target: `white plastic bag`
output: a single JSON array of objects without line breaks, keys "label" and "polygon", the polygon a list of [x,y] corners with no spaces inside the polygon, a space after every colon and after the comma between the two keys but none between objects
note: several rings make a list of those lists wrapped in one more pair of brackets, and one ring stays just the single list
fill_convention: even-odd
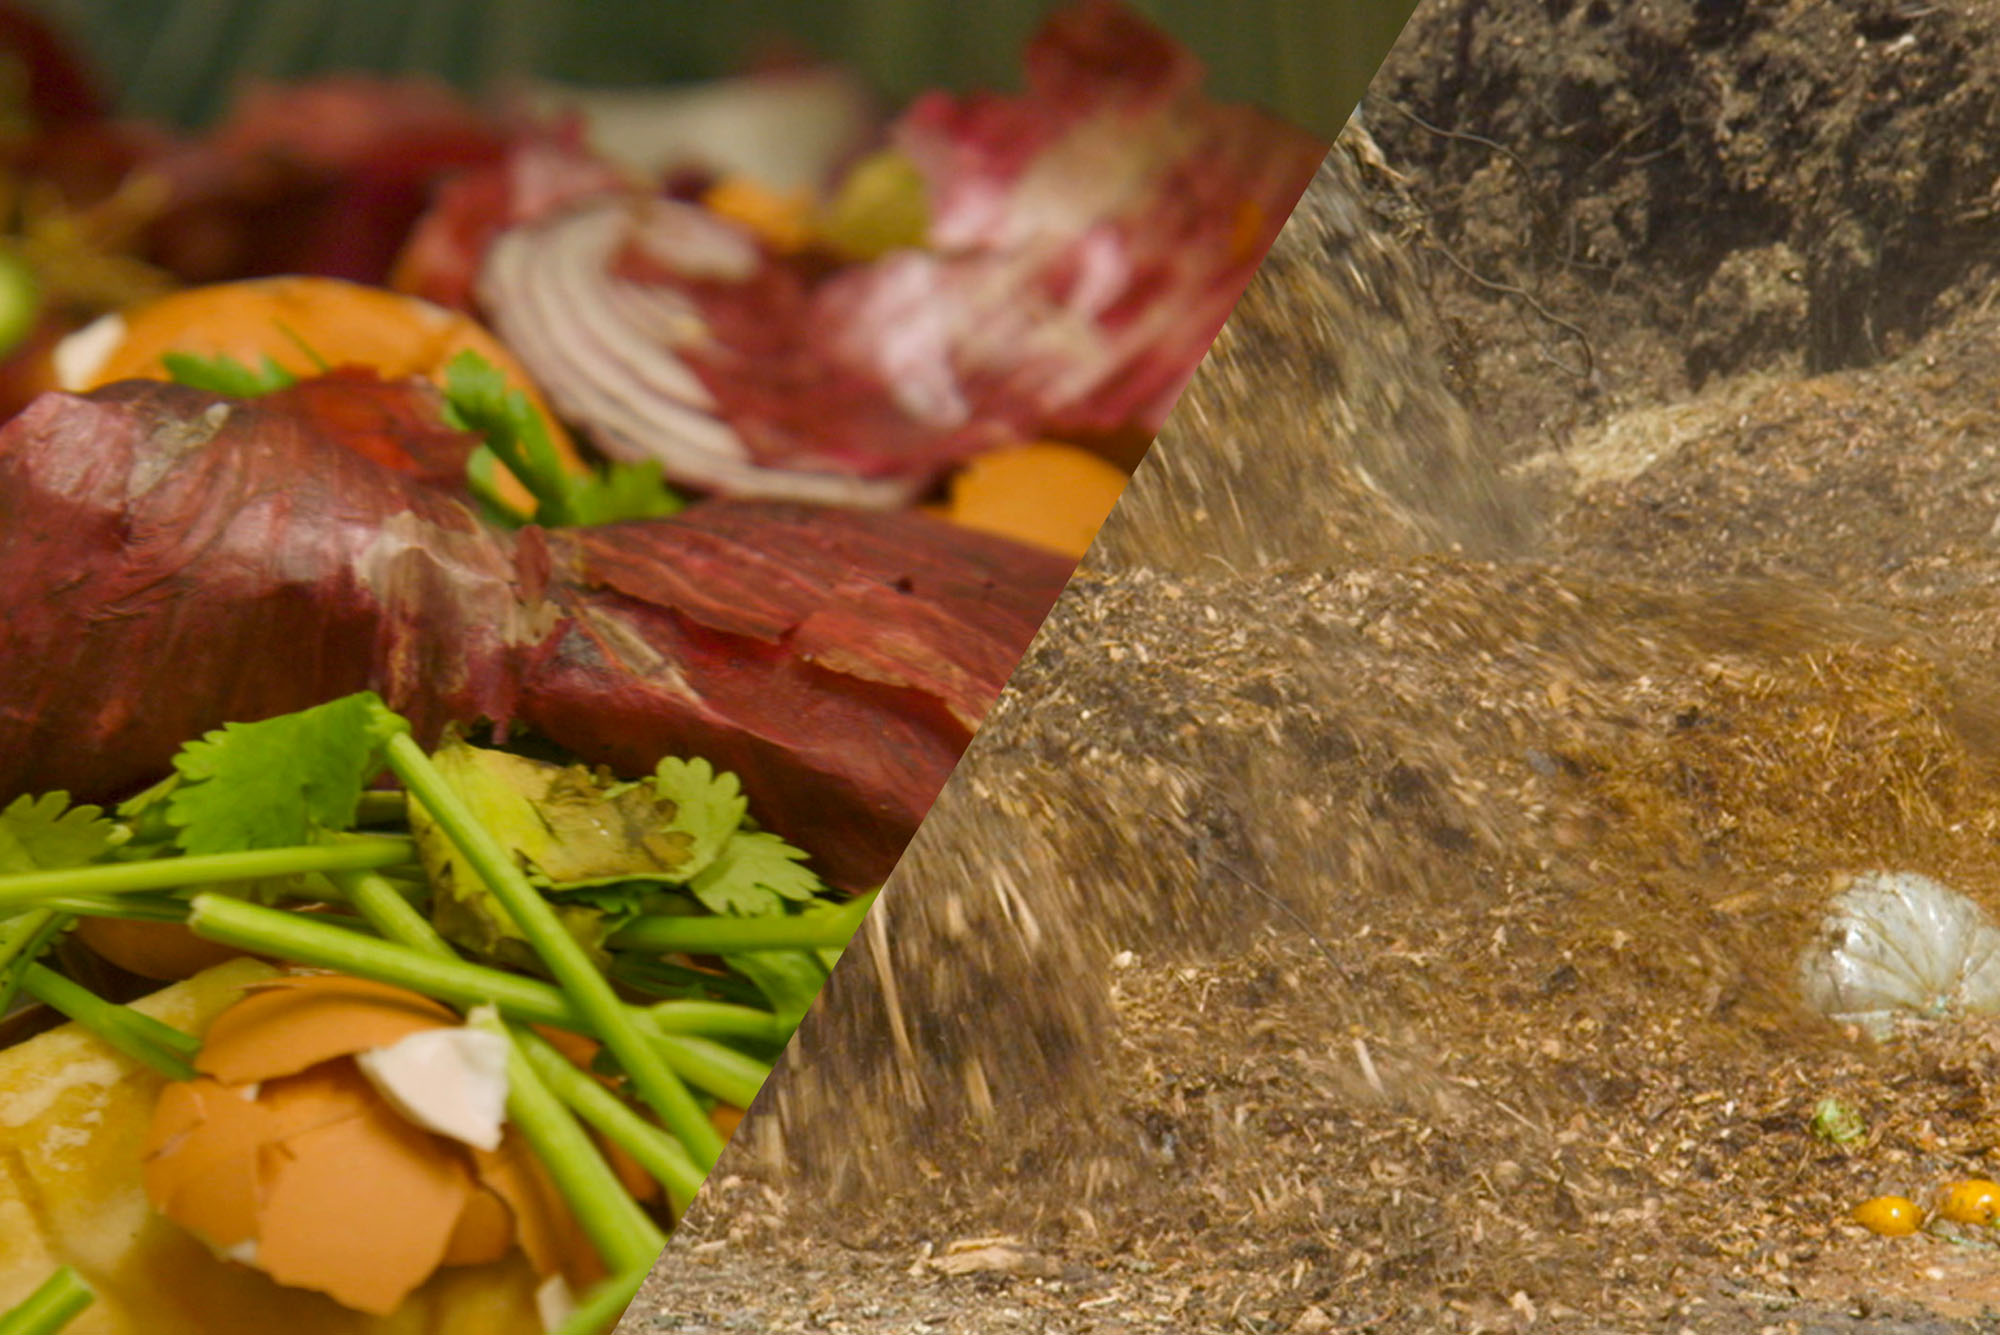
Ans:
[{"label": "white plastic bag", "polygon": [[1856,876],[1831,902],[1821,928],[1799,962],[1799,981],[1806,1000],[1819,1012],[1840,1025],[1854,1025],[1879,1040],[1910,1019],[1939,1020],[1966,1013],[2000,1013],[2000,931],[1975,902],[1929,878],[1912,873],[1877,873]]}]

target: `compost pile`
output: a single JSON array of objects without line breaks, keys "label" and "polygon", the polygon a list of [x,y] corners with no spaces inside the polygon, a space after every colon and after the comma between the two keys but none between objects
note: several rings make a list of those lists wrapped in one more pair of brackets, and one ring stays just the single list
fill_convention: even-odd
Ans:
[{"label": "compost pile", "polygon": [[[1326,171],[889,886],[875,941],[838,976],[682,1243],[673,1247],[624,1328],[700,1331],[746,1311],[770,1329],[1920,1331],[1984,1328],[2000,1298],[1992,1231],[1880,1239],[1847,1222],[1857,1202],[1995,1174],[2000,1028],[1967,1019],[1874,1047],[1808,1013],[1792,980],[1840,876],[1917,871],[2000,912],[2000,713],[1995,694],[2000,329],[1988,234],[2000,67],[1987,10],[1846,4],[1581,6],[1466,1],[1420,12],[1363,109],[1367,135]],[[1427,494],[1370,470],[1371,431],[1423,448],[1444,485]],[[774,1142],[845,1092],[839,1146]],[[1859,1116],[1858,1138],[1814,1128],[1827,1099]],[[1362,385],[1360,372],[1414,349],[1398,385]],[[789,1190],[752,1148],[802,1173]]]}]

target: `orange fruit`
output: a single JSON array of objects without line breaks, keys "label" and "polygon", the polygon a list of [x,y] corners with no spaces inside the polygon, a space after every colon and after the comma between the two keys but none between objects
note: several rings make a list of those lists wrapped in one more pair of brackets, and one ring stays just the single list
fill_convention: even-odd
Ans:
[{"label": "orange fruit", "polygon": [[1883,1196],[1866,1201],[1852,1211],[1854,1221],[1882,1236],[1905,1236],[1916,1233],[1923,1224],[1923,1210],[1908,1198]]},{"label": "orange fruit", "polygon": [[1081,559],[1129,481],[1125,472],[1089,451],[1061,443],[1039,442],[1005,449],[976,458],[953,478],[943,514],[955,523]]},{"label": "orange fruit", "polygon": [[792,254],[803,250],[815,241],[813,199],[808,191],[778,192],[745,177],[729,177],[713,185],[701,198],[705,208],[757,234],[767,245],[780,254]]},{"label": "orange fruit", "polygon": [[[369,368],[386,379],[422,377],[442,386],[447,366],[461,351],[472,350],[496,366],[538,409],[562,458],[581,468],[576,449],[521,365],[492,334],[468,317],[411,296],[330,278],[284,275],[182,290],[108,316],[68,339],[56,355],[62,388],[78,393],[124,379],[169,379],[164,357],[175,353],[206,358],[229,357],[257,371],[269,360],[301,379],[343,365]],[[509,487],[509,499],[527,506],[526,492]]]},{"label": "orange fruit", "polygon": [[2000,1221],[2000,1184],[1990,1180],[1974,1179],[1950,1183],[1940,1194],[1937,1213],[1942,1218],[1963,1224],[1992,1225]]}]

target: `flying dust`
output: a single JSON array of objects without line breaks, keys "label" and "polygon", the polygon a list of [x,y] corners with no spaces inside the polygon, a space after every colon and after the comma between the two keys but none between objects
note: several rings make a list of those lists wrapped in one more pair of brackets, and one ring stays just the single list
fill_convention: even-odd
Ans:
[{"label": "flying dust", "polygon": [[[1775,1319],[1919,1301],[1907,1331],[2000,1304],[1990,1242],[1868,1238],[1844,1217],[1864,1197],[1995,1173],[2000,1029],[1973,1019],[1875,1047],[1808,1013],[1793,970],[1840,878],[1876,870],[1919,872],[2000,910],[2000,539],[2000,330],[1991,244],[1972,222],[2000,168],[2000,17],[1975,6],[1452,3],[1426,5],[1320,176],[914,844],[691,1221],[695,1236],[750,1236],[758,1202],[784,1201],[784,1228],[880,1246],[1007,1228],[1089,1271],[1137,1255],[1179,1277],[1151,1299],[1165,1327],[1289,1329],[1759,1328]],[[1825,1098],[1856,1109],[1866,1137],[1836,1144],[1812,1130]]]}]

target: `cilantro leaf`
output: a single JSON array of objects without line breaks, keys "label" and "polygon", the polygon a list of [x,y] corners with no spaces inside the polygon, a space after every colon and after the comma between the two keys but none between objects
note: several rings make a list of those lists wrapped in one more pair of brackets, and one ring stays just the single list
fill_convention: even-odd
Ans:
[{"label": "cilantro leaf", "polygon": [[623,926],[652,909],[661,900],[658,886],[648,882],[625,882],[614,885],[590,886],[574,889],[550,890],[548,898],[560,908],[593,910],[596,916],[590,920],[588,935],[578,939],[591,951],[601,954],[604,941]]},{"label": "cilantro leaf", "polygon": [[810,902],[825,888],[817,874],[800,864],[809,856],[773,834],[762,832],[740,832],[727,843],[711,864],[693,879],[688,888],[712,913],[740,916],[764,916],[782,911],[785,901]]},{"label": "cilantro leaf", "polygon": [[567,467],[555,447],[541,415],[523,391],[510,387],[502,370],[470,348],[459,353],[446,367],[446,420],[450,425],[480,436],[485,444],[468,462],[468,485],[483,501],[504,511],[496,490],[495,461],[512,473],[536,500],[535,522],[545,527],[602,524],[672,515],[685,503],[666,483],[656,463],[623,463],[581,474]]},{"label": "cilantro leaf", "polygon": [[676,814],[668,829],[689,836],[693,842],[684,869],[686,877],[696,877],[708,868],[745,823],[748,805],[735,774],[727,772],[717,773],[708,760],[668,757],[659,763],[654,776],[655,795],[674,804]]},{"label": "cilantro leaf", "polygon": [[112,846],[118,829],[96,806],[70,806],[67,793],[54,792],[35,797],[21,796],[0,811],[0,873],[13,874],[39,870],[58,870],[86,865],[96,860]]},{"label": "cilantro leaf", "polygon": [[185,853],[201,854],[288,847],[310,842],[320,833],[345,830],[353,824],[364,786],[381,768],[380,752],[388,732],[402,724],[373,693],[365,692],[302,711],[247,724],[230,724],[184,746],[173,762],[180,781],[167,798],[167,817],[177,829],[176,841]]},{"label": "cilantro leaf", "polygon": [[[643,911],[648,897],[685,880],[693,836],[675,831],[669,822],[679,808],[645,783],[626,783],[580,765],[562,765],[453,740],[438,748],[431,762],[478,820],[553,905],[576,941],[599,956],[604,938]],[[433,888],[432,921],[447,938],[480,954],[533,967],[534,958],[516,921],[421,803],[409,804],[411,828]]]},{"label": "cilantro leaf", "polygon": [[163,364],[173,382],[186,386],[241,398],[254,397],[288,387],[298,379],[266,354],[262,369],[254,370],[233,357],[222,355],[208,358],[182,353],[167,353],[162,358]]}]

